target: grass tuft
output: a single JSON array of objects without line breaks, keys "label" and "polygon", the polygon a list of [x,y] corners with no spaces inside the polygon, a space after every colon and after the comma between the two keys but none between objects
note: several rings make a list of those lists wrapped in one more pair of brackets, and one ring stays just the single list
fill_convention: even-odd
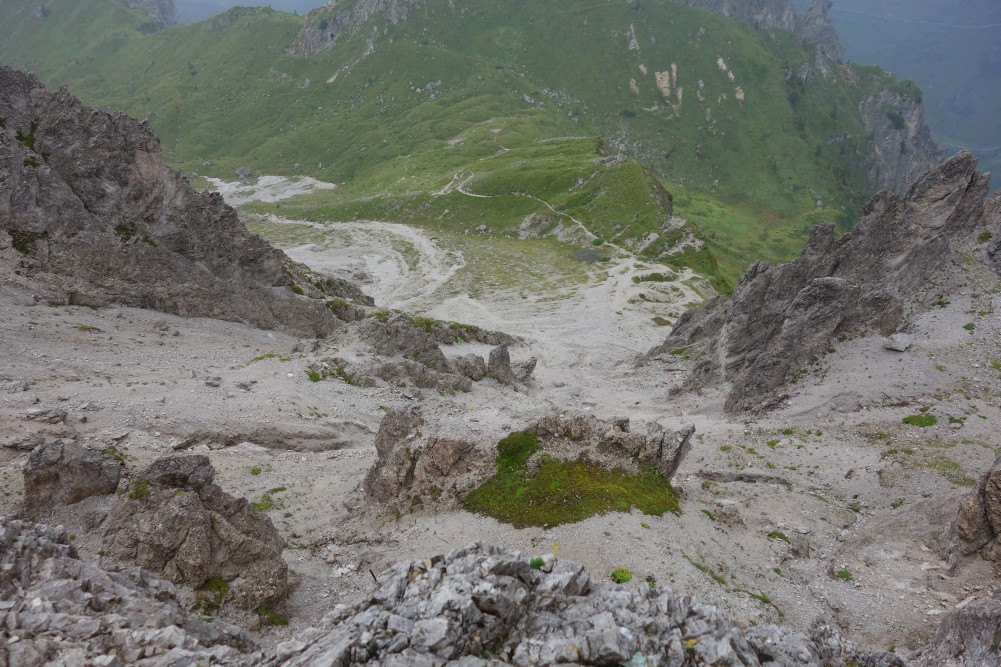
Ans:
[{"label": "grass tuft", "polygon": [[902,421],[905,424],[911,425],[923,428],[932,426],[937,424],[938,420],[935,416],[928,414],[921,414],[917,415],[911,415],[903,418]]}]

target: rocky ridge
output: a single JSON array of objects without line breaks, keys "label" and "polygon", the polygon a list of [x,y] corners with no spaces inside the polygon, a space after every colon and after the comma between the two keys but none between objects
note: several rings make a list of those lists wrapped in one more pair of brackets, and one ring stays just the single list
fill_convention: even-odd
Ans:
[{"label": "rocky ridge", "polygon": [[377,15],[383,15],[390,23],[395,24],[406,19],[409,11],[422,5],[425,0],[362,0],[351,3],[346,9],[339,8],[340,0],[331,0],[321,7],[310,12],[290,52],[299,55],[311,55],[327,49],[335,43],[342,33],[354,31]]},{"label": "rocky ridge", "polygon": [[79,560],[64,530],[0,518],[0,619],[9,639],[0,644],[0,665],[148,665],[199,664],[299,667],[336,664],[429,665],[667,664],[672,665],[812,665],[845,664],[878,667],[987,664],[995,654],[991,647],[1001,608],[996,599],[945,616],[934,643],[906,659],[893,653],[860,650],[831,627],[818,623],[805,634],[770,625],[745,628],[716,609],[664,588],[597,581],[580,565],[548,555],[529,560],[516,552],[478,543],[429,559],[404,561],[379,574],[374,590],[360,603],[335,610],[316,627],[264,653],[241,630],[222,621],[206,623],[183,609],[172,586],[137,569],[121,573],[108,572]]},{"label": "rocky ridge", "polygon": [[0,227],[6,232],[0,242],[6,261],[18,263],[24,276],[45,289],[39,296],[45,302],[98,306],[113,302],[183,315],[242,321],[265,329],[282,328],[308,335],[329,334],[340,322],[325,300],[333,297],[371,306],[371,300],[346,281],[319,277],[247,231],[235,213],[217,194],[196,193],[179,174],[166,166],[158,140],[147,124],[120,114],[109,114],[83,105],[64,89],[49,93],[35,76],[0,67],[0,182]]},{"label": "rocky ridge", "polygon": [[44,665],[138,665],[193,664],[198,661],[221,665],[244,665],[259,662],[264,656],[255,652],[255,644],[242,630],[221,621],[206,623],[182,607],[171,584],[151,577],[139,567],[125,572],[109,572],[79,559],[64,530],[0,517],[0,637],[0,667],[40,667]]},{"label": "rocky ridge", "polygon": [[794,0],[679,0],[684,3],[714,13],[744,21],[763,29],[777,28],[787,30],[818,45],[821,55],[840,61],[844,54],[844,50],[830,17],[833,0],[812,0],[808,10],[802,13],[797,11]]},{"label": "rocky ridge", "polygon": [[595,581],[581,565],[548,557],[538,559],[536,568],[518,553],[478,543],[432,559],[402,562],[381,575],[375,592],[362,604],[330,614],[321,625],[298,640],[279,646],[271,665],[301,666],[323,664],[440,665],[548,665],[560,663],[581,665],[656,664],[681,665],[846,664],[877,666],[904,665],[894,654],[861,652],[829,627],[818,627],[807,636],[770,626],[744,630],[713,607],[701,605],[668,589],[620,585]]},{"label": "rocky ridge", "polygon": [[906,329],[910,317],[930,307],[961,280],[963,257],[972,253],[984,255],[980,248],[1000,227],[997,198],[987,204],[990,176],[978,173],[976,159],[965,151],[915,182],[904,197],[885,191],[874,197],[864,208],[863,215],[852,231],[837,239],[831,226],[814,227],[808,246],[797,260],[775,267],[759,261],[750,267],[729,299],[718,297],[704,307],[683,313],[666,341],[647,355],[665,358],[680,350],[695,361],[683,387],[688,391],[726,382],[729,387],[725,408],[729,411],[758,410],[781,402],[783,387],[840,340],[876,332],[887,335]]},{"label": "rocky ridge", "polygon": [[176,8],[173,0],[123,0],[123,4],[130,9],[141,11],[148,16],[152,25],[157,29],[161,29],[175,25],[178,23]]}]

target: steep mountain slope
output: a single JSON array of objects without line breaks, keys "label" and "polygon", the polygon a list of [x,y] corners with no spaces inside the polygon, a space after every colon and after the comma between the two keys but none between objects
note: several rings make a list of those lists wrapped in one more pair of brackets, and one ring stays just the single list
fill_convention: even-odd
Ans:
[{"label": "steep mountain slope", "polygon": [[[733,279],[755,258],[787,259],[801,247],[811,226],[828,221],[846,228],[876,179],[894,183],[885,172],[890,162],[866,165],[874,145],[858,109],[861,102],[896,83],[880,71],[837,66],[786,30],[766,30],[665,0],[640,5],[606,1],[583,7],[568,0],[522,3],[517,10],[484,1],[359,0],[331,4],[304,19],[268,10],[234,10],[199,25],[179,27],[153,35],[89,45],[86,58],[49,60],[44,42],[58,36],[35,27],[35,44],[0,49],[0,59],[19,59],[53,83],[67,82],[85,99],[148,118],[178,166],[227,177],[242,165],[272,172],[309,174],[344,185],[336,193],[309,203],[316,215],[377,218],[440,224],[461,231],[480,218],[495,232],[514,235],[529,216],[579,221],[586,229],[577,246],[609,238],[662,260],[666,248],[692,255],[699,244],[679,244],[700,234],[690,229],[670,237],[675,225],[663,225],[673,212],[698,226],[721,261],[723,274]],[[661,200],[659,178],[674,196],[674,208],[648,214],[630,211],[632,199]],[[682,261],[715,278],[711,259],[703,252]],[[888,121],[897,151],[910,151],[911,126],[902,134]],[[618,154],[640,161],[656,178],[637,165],[600,165]],[[875,105],[878,118],[898,113],[886,99]],[[47,22],[68,9],[54,0]],[[544,168],[521,169],[541,156],[549,158]]]},{"label": "steep mountain slope", "polygon": [[0,66],[0,229],[6,232],[2,248],[6,260],[18,266],[21,273],[45,285],[49,302],[96,306],[116,303],[180,314],[248,322],[263,328],[281,328],[309,335],[330,333],[340,322],[322,299],[306,298],[301,282],[312,296],[337,296],[371,304],[371,300],[343,281],[322,281],[258,237],[251,235],[218,194],[195,193],[182,177],[165,165],[157,139],[146,125],[121,115],[111,115],[83,105],[65,92],[49,93],[35,77]]}]

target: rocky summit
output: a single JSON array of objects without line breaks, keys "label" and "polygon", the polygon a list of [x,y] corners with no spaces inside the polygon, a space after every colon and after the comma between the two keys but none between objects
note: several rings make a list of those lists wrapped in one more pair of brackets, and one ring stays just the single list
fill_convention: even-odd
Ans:
[{"label": "rocky summit", "polygon": [[741,279],[731,299],[717,298],[702,309],[690,310],[681,317],[665,342],[650,352],[653,357],[682,347],[697,360],[684,386],[690,390],[725,381],[730,387],[725,409],[733,411],[761,409],[782,400],[782,392],[792,378],[830,348],[833,342],[874,332],[889,336],[906,328],[914,315],[928,309],[962,279],[961,265],[972,252],[984,257],[990,252],[978,238],[988,239],[1001,228],[997,213],[999,200],[985,201],[991,176],[977,173],[975,157],[962,152],[915,182],[903,197],[885,191],[868,202],[854,230],[837,239],[831,226],[814,227],[808,246],[797,260],[775,267],[759,261]]}]

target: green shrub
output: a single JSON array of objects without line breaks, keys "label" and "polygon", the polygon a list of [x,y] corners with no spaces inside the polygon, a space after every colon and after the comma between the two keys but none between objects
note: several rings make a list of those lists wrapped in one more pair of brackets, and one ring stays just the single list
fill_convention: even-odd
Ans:
[{"label": "green shrub", "polygon": [[144,500],[150,495],[149,482],[145,480],[140,480],[131,485],[128,495],[129,499]]},{"label": "green shrub", "polygon": [[787,543],[791,543],[790,539],[787,535],[780,531],[772,531],[768,534],[768,538],[775,539],[783,541]]},{"label": "green shrub", "polygon": [[835,574],[835,578],[842,581],[849,582],[854,581],[854,575],[850,570],[846,569],[842,569]]},{"label": "green shrub", "polygon": [[19,230],[7,230],[12,240],[12,247],[18,252],[23,255],[28,255],[33,251],[35,243],[40,240],[48,238],[48,232],[38,233]]},{"label": "green shrub", "polygon": [[617,584],[625,584],[632,580],[632,574],[627,568],[615,568],[611,574],[611,580]]},{"label": "green shrub", "polygon": [[539,569],[546,563],[542,557],[534,557],[530,562],[530,567],[533,569]]}]

